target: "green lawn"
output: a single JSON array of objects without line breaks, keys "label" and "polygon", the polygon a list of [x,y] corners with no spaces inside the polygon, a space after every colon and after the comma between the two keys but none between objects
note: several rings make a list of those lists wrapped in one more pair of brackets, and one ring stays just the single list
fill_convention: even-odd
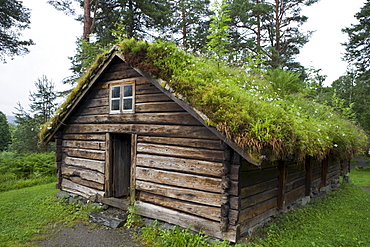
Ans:
[{"label": "green lawn", "polygon": [[0,246],[33,246],[31,241],[37,234],[46,232],[54,226],[56,222],[70,222],[79,219],[87,218],[87,211],[85,208],[78,206],[68,205],[55,197],[57,191],[55,188],[55,183],[50,184],[42,185],[4,192],[0,193]]}]

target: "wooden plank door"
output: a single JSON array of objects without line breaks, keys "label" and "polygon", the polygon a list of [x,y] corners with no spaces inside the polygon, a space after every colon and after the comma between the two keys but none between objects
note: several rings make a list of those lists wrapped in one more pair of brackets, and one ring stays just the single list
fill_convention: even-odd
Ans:
[{"label": "wooden plank door", "polygon": [[128,196],[130,191],[131,169],[131,134],[114,134],[112,140],[112,154],[113,158],[112,171],[112,183],[113,197],[119,198]]}]

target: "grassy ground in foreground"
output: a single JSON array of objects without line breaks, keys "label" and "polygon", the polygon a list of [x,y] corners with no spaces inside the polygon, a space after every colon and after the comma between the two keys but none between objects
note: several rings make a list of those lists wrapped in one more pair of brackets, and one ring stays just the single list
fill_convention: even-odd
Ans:
[{"label": "grassy ground in foreground", "polygon": [[60,200],[55,197],[57,191],[55,188],[55,183],[49,183],[51,184],[40,185],[32,187],[9,191],[0,193],[0,246],[32,246],[31,240],[38,234],[45,232],[59,222],[67,223],[72,221],[76,221],[80,219],[87,219],[87,213],[90,209],[81,206],[69,205]]}]

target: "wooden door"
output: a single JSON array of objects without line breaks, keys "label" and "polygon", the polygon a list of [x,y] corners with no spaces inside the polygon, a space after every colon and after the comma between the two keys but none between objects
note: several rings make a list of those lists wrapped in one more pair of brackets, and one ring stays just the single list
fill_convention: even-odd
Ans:
[{"label": "wooden door", "polygon": [[125,197],[129,195],[131,174],[131,134],[114,134],[112,140],[112,154],[113,158],[112,171],[112,187],[113,197],[118,198]]}]

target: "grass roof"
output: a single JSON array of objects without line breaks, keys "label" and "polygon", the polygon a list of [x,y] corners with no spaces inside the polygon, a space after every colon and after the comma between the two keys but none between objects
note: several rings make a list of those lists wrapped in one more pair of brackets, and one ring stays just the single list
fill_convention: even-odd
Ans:
[{"label": "grass roof", "polygon": [[[350,158],[357,152],[362,150],[367,144],[367,136],[363,130],[341,116],[328,106],[316,103],[300,94],[293,94],[282,96],[278,89],[260,75],[249,74],[245,69],[230,67],[211,60],[190,55],[177,48],[172,44],[161,42],[150,43],[132,40],[126,40],[119,45],[120,51],[129,65],[143,70],[155,78],[159,78],[165,81],[172,89],[181,94],[190,105],[203,113],[209,118],[208,125],[215,127],[229,139],[245,149],[256,161],[263,156],[271,160],[282,159],[303,159],[306,155],[322,159],[329,156],[341,158]],[[41,137],[45,139],[50,134],[67,110],[67,106],[73,104],[73,100],[89,81],[107,55],[103,55],[84,77],[79,80],[79,84],[51,121],[44,128],[41,133]]]}]

